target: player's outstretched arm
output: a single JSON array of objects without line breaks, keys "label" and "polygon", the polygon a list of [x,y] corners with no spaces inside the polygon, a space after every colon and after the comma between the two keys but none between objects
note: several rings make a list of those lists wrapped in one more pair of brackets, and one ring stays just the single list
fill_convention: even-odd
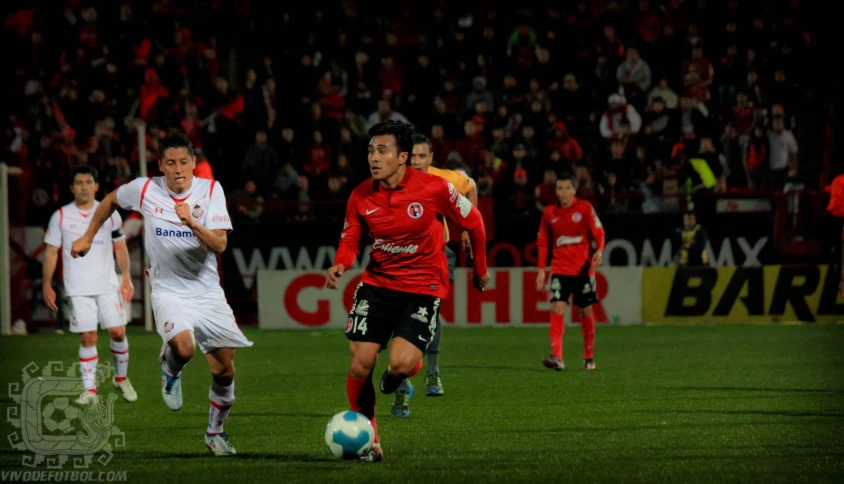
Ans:
[{"label": "player's outstretched arm", "polygon": [[71,250],[71,257],[76,258],[86,255],[90,248],[95,236],[103,225],[111,216],[118,207],[117,196],[117,190],[114,190],[105,197],[100,203],[92,216],[88,228],[83,236],[73,242]]},{"label": "player's outstretched arm", "polygon": [[335,257],[334,265],[327,271],[326,280],[326,286],[330,289],[334,289],[338,288],[340,278],[348,268],[352,266],[357,257],[359,250],[361,230],[361,222],[358,213],[358,205],[360,199],[356,192],[352,192],[347,204],[343,230]]}]

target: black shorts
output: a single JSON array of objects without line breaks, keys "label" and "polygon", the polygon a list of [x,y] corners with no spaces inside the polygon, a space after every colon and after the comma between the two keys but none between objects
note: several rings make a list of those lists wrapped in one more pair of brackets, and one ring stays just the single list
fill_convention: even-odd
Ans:
[{"label": "black shorts", "polygon": [[594,276],[578,276],[552,275],[550,281],[551,302],[556,302],[561,301],[568,304],[571,296],[573,296],[573,304],[580,308],[585,308],[598,302],[596,291],[596,280]]},{"label": "black shorts", "polygon": [[424,353],[435,335],[440,299],[433,296],[403,292],[360,283],[355,292],[354,300],[345,329],[346,336],[351,341],[379,343],[383,350],[392,337],[401,337],[412,343]]},{"label": "black shorts", "polygon": [[453,284],[454,282],[454,273],[457,261],[457,256],[455,252],[451,250],[447,245],[445,250],[448,266],[449,281]]}]

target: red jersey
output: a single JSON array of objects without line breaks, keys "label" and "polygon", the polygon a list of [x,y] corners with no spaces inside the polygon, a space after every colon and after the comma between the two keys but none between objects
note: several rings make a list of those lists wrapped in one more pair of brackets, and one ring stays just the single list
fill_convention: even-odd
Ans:
[{"label": "red jersey", "polygon": [[537,238],[538,254],[538,269],[545,269],[548,254],[549,236],[553,243],[551,274],[577,276],[594,275],[595,269],[591,261],[591,241],[596,241],[598,251],[603,251],[605,243],[605,233],[601,223],[591,203],[575,198],[571,206],[562,208],[558,203],[546,207],[543,213]]},{"label": "red jersey", "polygon": [[334,264],[342,264],[348,269],[358,256],[362,226],[366,227],[373,240],[369,263],[364,272],[361,282],[379,287],[443,298],[447,296],[449,289],[443,218],[448,218],[470,232],[474,255],[474,270],[479,277],[487,273],[485,231],[481,215],[475,207],[443,178],[407,167],[405,176],[394,190],[385,189],[378,181],[367,179],[354,189],[348,201],[345,222]]}]

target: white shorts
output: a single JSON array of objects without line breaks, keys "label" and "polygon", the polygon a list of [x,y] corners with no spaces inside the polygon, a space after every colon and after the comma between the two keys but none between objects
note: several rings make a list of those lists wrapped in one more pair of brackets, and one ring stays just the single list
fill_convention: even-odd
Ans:
[{"label": "white shorts", "polygon": [[251,347],[253,343],[246,338],[238,327],[232,310],[228,304],[222,287],[201,295],[187,298],[180,296],[157,293],[152,294],[152,305],[156,328],[165,344],[182,331],[192,331],[199,347],[203,354],[219,348]]},{"label": "white shorts", "polygon": [[78,333],[96,331],[98,321],[101,329],[105,329],[127,325],[125,312],[126,307],[117,288],[113,292],[90,296],[71,296],[67,297],[70,307],[70,332]]}]

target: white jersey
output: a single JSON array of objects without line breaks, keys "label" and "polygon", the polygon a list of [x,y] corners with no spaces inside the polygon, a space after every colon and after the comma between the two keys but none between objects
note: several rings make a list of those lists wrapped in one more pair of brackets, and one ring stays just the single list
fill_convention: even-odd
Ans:
[{"label": "white jersey", "polygon": [[152,291],[185,296],[197,296],[220,287],[215,254],[200,242],[194,233],[183,225],[175,211],[175,203],[185,202],[190,206],[193,218],[209,230],[220,229],[231,231],[232,227],[223,190],[218,182],[194,177],[191,186],[186,193],[178,194],[171,192],[166,186],[164,176],[150,178],[139,178],[119,187],[117,191],[117,202],[123,209],[139,211],[144,217],[145,246],[149,255],[150,265],[149,273]]},{"label": "white jersey", "polygon": [[72,243],[83,236],[89,227],[91,216],[95,211],[100,202],[95,201],[93,206],[89,211],[83,212],[73,202],[62,207],[51,216],[44,240],[46,244],[62,249],[63,280],[66,296],[91,296],[112,293],[120,285],[115,270],[113,250],[113,241],[124,240],[121,216],[116,212],[106,221],[97,233],[89,251],[84,258],[72,258],[71,253]]}]

